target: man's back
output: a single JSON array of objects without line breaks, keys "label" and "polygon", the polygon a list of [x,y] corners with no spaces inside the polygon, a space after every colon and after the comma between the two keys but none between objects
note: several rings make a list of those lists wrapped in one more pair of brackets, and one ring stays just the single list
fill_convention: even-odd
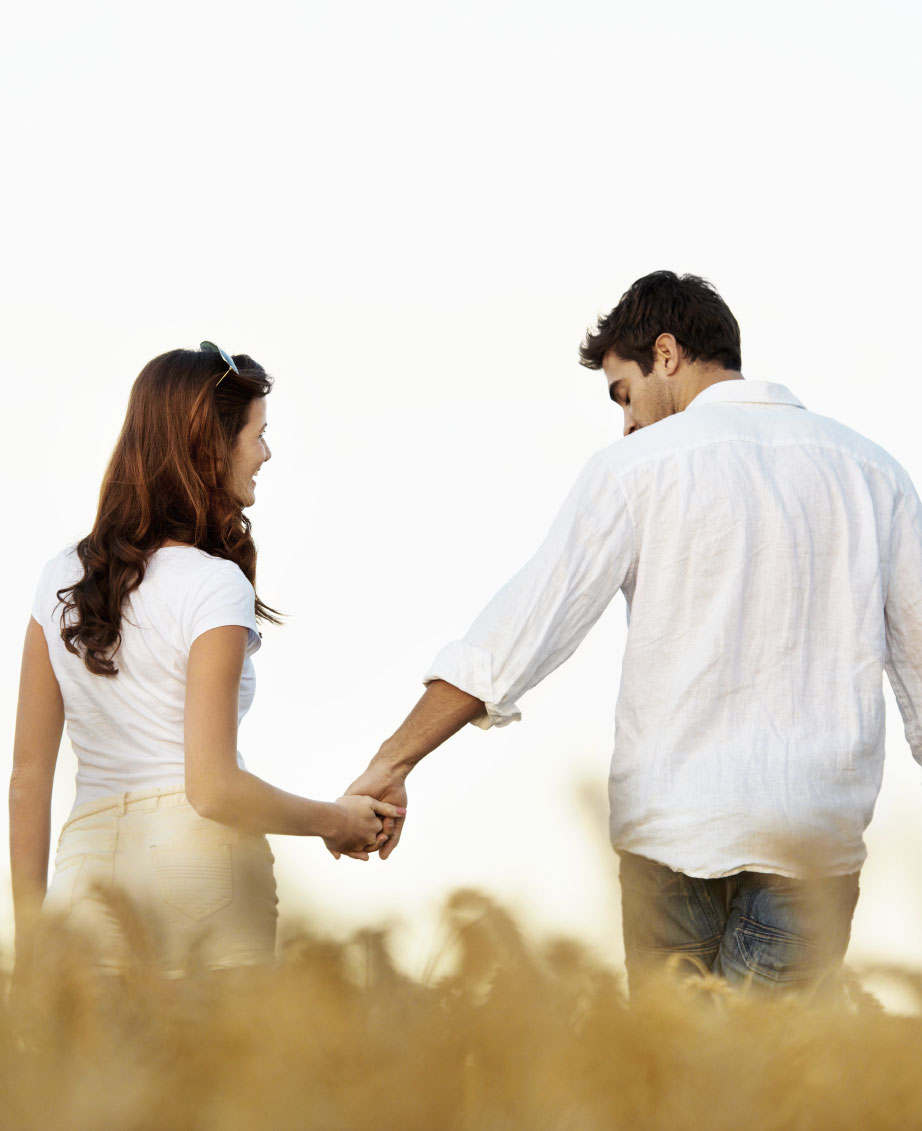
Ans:
[{"label": "man's back", "polygon": [[[796,874],[810,866],[838,874],[857,871],[865,855],[860,835],[869,820],[882,773],[884,714],[881,673],[888,656],[888,619],[896,614],[922,647],[921,626],[889,595],[894,551],[901,577],[922,577],[922,539],[917,498],[906,475],[887,453],[837,422],[808,413],[783,386],[730,380],[708,387],[686,410],[615,445],[606,452],[630,510],[635,543],[634,562],[624,585],[632,616],[623,666],[611,784],[613,843],[693,875],[714,876],[744,869]],[[904,678],[916,679],[915,672],[897,659]]]},{"label": "man's back", "polygon": [[618,698],[611,775],[611,839],[614,846],[695,876],[719,876],[743,871],[856,873],[865,857],[862,833],[870,819],[882,772],[884,725],[882,671],[893,651],[893,677],[917,757],[922,754],[915,704],[922,704],[922,680],[911,659],[922,654],[922,512],[910,480],[888,453],[837,422],[808,413],[783,385],[735,380],[710,385],[687,408],[597,453],[581,474],[539,551],[484,609],[465,637],[442,650],[425,678],[445,680],[484,701],[489,721],[501,725],[520,716],[516,700],[570,655],[620,588],[629,602],[630,624]]}]

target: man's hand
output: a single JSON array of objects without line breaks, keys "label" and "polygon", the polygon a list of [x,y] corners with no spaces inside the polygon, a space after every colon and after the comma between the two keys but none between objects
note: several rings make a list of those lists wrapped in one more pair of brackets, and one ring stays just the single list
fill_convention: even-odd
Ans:
[{"label": "man's hand", "polygon": [[[383,816],[382,830],[372,851],[379,850],[382,859],[387,859],[397,846],[405,819],[407,796],[405,783],[407,775],[419,761],[462,727],[485,713],[484,702],[442,680],[434,680],[396,732],[383,744],[365,771],[346,791],[346,795],[363,795],[378,798],[404,810],[395,817]],[[346,853],[367,860],[367,853]]]},{"label": "man's hand", "polygon": [[383,839],[379,835],[377,848],[382,859],[387,859],[396,847],[406,818],[407,792],[405,782],[407,776],[373,763],[363,774],[350,785],[346,791],[346,796],[359,795],[373,796],[404,811],[396,816],[383,816]]},{"label": "man's hand", "polygon": [[395,805],[366,794],[361,790],[352,790],[348,796],[344,795],[332,805],[339,815],[339,826],[334,834],[323,837],[329,851],[337,858],[344,853],[355,858],[367,860],[370,852],[376,851],[388,841],[384,829],[384,822],[392,824],[397,820],[402,820],[406,809],[398,809]]}]

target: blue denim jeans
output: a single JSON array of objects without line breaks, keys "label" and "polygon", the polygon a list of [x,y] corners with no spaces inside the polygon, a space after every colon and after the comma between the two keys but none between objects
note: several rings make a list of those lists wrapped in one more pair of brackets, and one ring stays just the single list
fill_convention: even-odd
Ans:
[{"label": "blue denim jeans", "polygon": [[640,856],[619,851],[625,952],[631,994],[641,987],[651,974],[671,964],[680,973],[712,973],[737,986],[766,991],[789,989],[816,991],[840,967],[849,941],[851,922],[859,891],[858,874],[814,879],[794,879],[774,874],[744,872],[714,880],[691,877]]}]

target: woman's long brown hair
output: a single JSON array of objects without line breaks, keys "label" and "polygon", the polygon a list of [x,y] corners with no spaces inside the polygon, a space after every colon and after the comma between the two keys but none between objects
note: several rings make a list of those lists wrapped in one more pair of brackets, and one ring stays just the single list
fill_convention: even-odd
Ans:
[{"label": "woman's long brown hair", "polygon": [[[112,657],[120,645],[122,609],[127,598],[141,583],[152,552],[172,539],[236,563],[254,587],[257,554],[248,519],[231,487],[231,457],[253,400],[268,395],[273,382],[262,367],[245,354],[233,355],[240,376],[230,371],[217,352],[174,350],[153,359],[143,368],[132,387],[126,417],[102,483],[96,520],[90,533],[75,548],[85,571],[81,580],[57,593],[64,606],[61,634],[68,651],[80,656],[91,673],[112,676],[118,672]],[[255,610],[258,618],[279,624],[278,613],[256,597]]]}]

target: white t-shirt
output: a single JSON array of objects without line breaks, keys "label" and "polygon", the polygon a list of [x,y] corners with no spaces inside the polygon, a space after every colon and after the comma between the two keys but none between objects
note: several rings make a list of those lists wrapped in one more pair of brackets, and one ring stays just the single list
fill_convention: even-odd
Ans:
[{"label": "white t-shirt", "polygon": [[261,643],[256,623],[254,589],[237,565],[188,546],[163,548],[153,553],[140,586],[129,596],[123,609],[120,646],[113,658],[119,674],[107,677],[89,672],[82,659],[66,650],[60,633],[62,608],[56,591],[74,583],[84,572],[73,546],[63,551],[44,566],[31,615],[43,627],[52,666],[63,696],[67,732],[78,761],[76,805],[125,792],[184,785],[184,705],[188,658],[192,642],[205,631],[225,625],[242,625],[250,631],[239,694],[238,723],[252,704],[256,682],[251,657]]}]

